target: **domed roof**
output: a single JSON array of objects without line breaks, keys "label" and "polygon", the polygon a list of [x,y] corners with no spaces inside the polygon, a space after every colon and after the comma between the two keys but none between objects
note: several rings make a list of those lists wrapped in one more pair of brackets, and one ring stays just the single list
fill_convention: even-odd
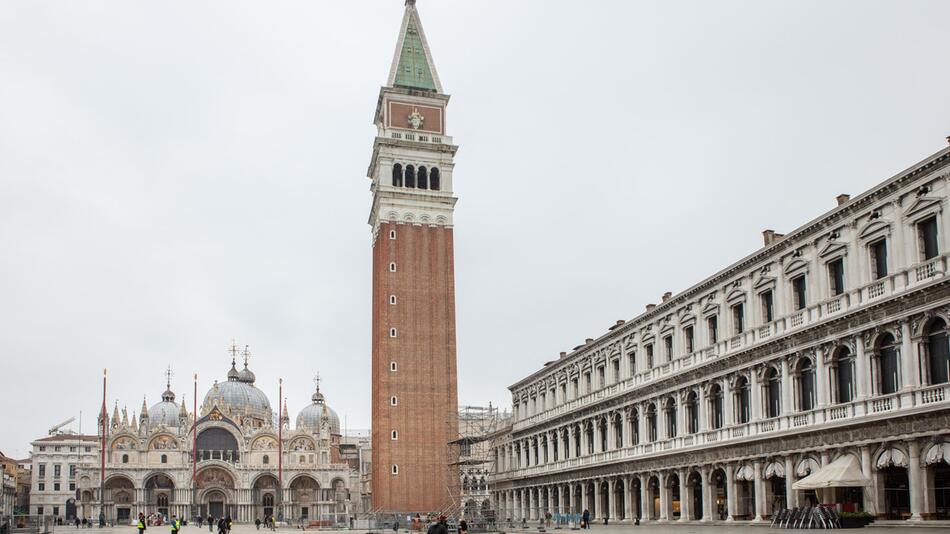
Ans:
[{"label": "domed roof", "polygon": [[245,366],[243,370],[239,372],[238,376],[238,380],[242,382],[249,383],[253,384],[256,379],[255,373],[251,372],[246,363],[245,362]]},{"label": "domed roof", "polygon": [[221,383],[216,383],[206,395],[202,404],[201,411],[203,415],[209,413],[215,406],[226,415],[240,421],[247,417],[269,424],[272,420],[273,414],[268,398],[263,392],[254,386],[255,376],[247,367],[246,362],[244,371],[238,372],[232,359],[232,366],[227,375],[228,381]]},{"label": "domed roof", "polygon": [[180,408],[173,400],[169,401],[164,400],[149,408],[148,413],[148,421],[151,426],[157,426],[163,424],[168,427],[179,427]]},{"label": "domed roof", "polygon": [[170,388],[170,377],[171,373],[169,368],[169,381],[166,385],[166,389],[162,395],[162,401],[152,406],[148,411],[148,419],[149,425],[153,426],[164,425],[170,427],[179,427],[180,408],[175,402],[175,395]]},{"label": "domed roof", "polygon": [[326,404],[325,399],[318,387],[312,398],[312,404],[305,406],[299,413],[296,420],[296,425],[297,429],[317,430],[321,427],[322,421],[326,418],[329,422],[330,430],[331,434],[340,435],[340,423],[338,415]]}]

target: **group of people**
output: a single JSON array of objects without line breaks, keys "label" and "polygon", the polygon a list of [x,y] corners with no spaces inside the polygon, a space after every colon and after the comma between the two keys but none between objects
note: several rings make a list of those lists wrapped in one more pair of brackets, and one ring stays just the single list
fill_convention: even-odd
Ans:
[{"label": "group of people", "polygon": [[[138,533],[143,534],[148,526],[162,525],[164,521],[164,517],[159,514],[157,518],[152,516],[146,517],[144,513],[139,513],[137,524]],[[169,523],[171,527],[171,534],[178,534],[182,525],[182,520],[173,514]]]},{"label": "group of people", "polygon": [[263,521],[259,518],[255,518],[255,525],[257,530],[261,530],[260,529],[262,525],[266,528],[268,528],[273,531],[277,530],[276,529],[276,522],[273,516],[266,516]]}]

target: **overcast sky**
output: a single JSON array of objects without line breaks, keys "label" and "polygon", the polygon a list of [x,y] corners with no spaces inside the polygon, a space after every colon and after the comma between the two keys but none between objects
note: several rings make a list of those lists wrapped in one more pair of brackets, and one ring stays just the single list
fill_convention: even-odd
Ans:
[{"label": "overcast sky", "polygon": [[[163,392],[165,366],[174,368],[173,389],[192,403],[192,373],[198,373],[200,396],[229,369],[229,340],[250,345],[258,383],[276,404],[278,376],[284,378],[292,416],[307,403],[318,371],[328,400],[353,429],[370,426],[370,191],[366,172],[375,131],[372,120],[380,85],[386,81],[403,9],[401,0],[225,2],[56,2],[8,0],[0,3],[0,383],[0,452],[20,456],[51,426],[83,410],[83,432],[94,432],[103,367],[110,370],[109,401],[138,412],[144,394],[151,406]],[[837,193],[858,194],[945,146],[950,129],[950,85],[946,38],[947,2],[707,2],[419,0],[418,6],[443,85],[452,96],[446,122],[459,147],[455,176],[459,403],[511,405],[507,386],[622,318],[634,317],[666,291],[679,292],[761,246],[763,228],[787,231],[833,207]]]}]

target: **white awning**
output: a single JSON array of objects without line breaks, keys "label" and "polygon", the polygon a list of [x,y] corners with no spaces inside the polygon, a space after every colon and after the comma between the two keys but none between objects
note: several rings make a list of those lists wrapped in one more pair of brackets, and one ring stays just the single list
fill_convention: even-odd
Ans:
[{"label": "white awning", "polygon": [[850,454],[846,454],[802,479],[793,483],[793,490],[807,490],[837,487],[869,486],[871,482],[863,473],[856,457]]}]

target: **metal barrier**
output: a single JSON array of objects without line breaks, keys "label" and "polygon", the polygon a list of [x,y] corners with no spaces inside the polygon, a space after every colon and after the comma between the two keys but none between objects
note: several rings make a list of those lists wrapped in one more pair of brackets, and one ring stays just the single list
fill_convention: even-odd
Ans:
[{"label": "metal barrier", "polygon": [[840,516],[834,508],[819,506],[815,507],[807,506],[803,508],[784,509],[775,513],[770,524],[770,528],[795,529],[832,529],[841,528]]}]

